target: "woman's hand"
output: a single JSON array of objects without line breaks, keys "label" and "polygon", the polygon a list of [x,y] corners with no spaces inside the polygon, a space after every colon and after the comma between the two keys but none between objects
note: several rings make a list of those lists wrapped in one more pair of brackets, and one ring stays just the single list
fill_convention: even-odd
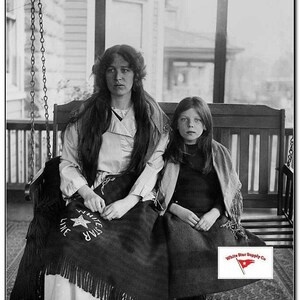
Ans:
[{"label": "woman's hand", "polygon": [[191,226],[194,227],[199,221],[200,220],[198,216],[194,213],[188,209],[185,208],[175,203],[172,203],[169,209],[169,211]]},{"label": "woman's hand", "polygon": [[88,208],[93,212],[99,211],[97,212],[102,213],[105,207],[105,202],[103,198],[102,198],[94,192],[91,188],[86,185],[85,185],[78,190],[78,193],[83,197],[84,201],[84,205]]},{"label": "woman's hand", "polygon": [[118,219],[122,217],[133,207],[139,202],[141,197],[139,196],[130,194],[126,197],[120,200],[116,201],[109,205],[105,207],[105,208],[101,214],[101,218],[102,217],[107,220]]},{"label": "woman's hand", "polygon": [[220,211],[218,209],[214,208],[211,209],[211,210],[203,215],[198,223],[196,224],[195,229],[199,230],[208,231],[213,225],[217,219],[220,215]]}]

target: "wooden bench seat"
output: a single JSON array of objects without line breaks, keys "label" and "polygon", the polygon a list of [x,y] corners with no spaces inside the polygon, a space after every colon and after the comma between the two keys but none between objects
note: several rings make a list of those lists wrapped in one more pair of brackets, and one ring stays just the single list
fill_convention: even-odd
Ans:
[{"label": "wooden bench seat", "polygon": [[248,217],[246,213],[242,220],[242,225],[247,229],[257,235],[265,241],[267,245],[273,246],[277,248],[293,248],[293,227],[288,220],[284,215],[279,215],[275,216],[263,215],[258,217],[254,216]]}]

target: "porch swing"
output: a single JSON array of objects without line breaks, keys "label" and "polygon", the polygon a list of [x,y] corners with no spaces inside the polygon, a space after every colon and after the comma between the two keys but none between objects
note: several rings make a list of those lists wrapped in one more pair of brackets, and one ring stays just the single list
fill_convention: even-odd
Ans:
[{"label": "porch swing", "polygon": [[[213,116],[214,128],[214,138],[228,148],[231,147],[233,134],[238,136],[237,149],[238,156],[242,158],[237,167],[243,187],[242,191],[244,202],[249,203],[248,207],[271,207],[277,209],[277,215],[270,218],[247,217],[242,219],[243,227],[253,230],[274,247],[293,247],[293,173],[290,167],[293,153],[293,140],[290,141],[290,147],[288,161],[284,165],[284,123],[285,113],[283,109],[275,109],[262,105],[234,104],[208,103]],[[40,0],[38,1],[40,30],[41,38],[42,67],[45,117],[47,141],[47,163],[54,159],[58,160],[58,134],[66,125],[70,116],[70,112],[77,108],[82,102],[77,100],[62,105],[54,104],[53,117],[53,134],[52,153],[51,155],[50,134],[48,119],[48,112],[46,79],[45,56],[42,5]],[[44,174],[41,168],[34,177],[34,101],[35,91],[34,72],[35,60],[34,54],[35,26],[35,0],[31,0],[31,84],[31,147],[30,166],[31,170],[30,181],[25,188],[25,199],[33,201],[35,207],[39,204],[44,183]],[[249,155],[250,149],[249,141],[251,135],[259,135],[260,156],[259,161],[258,190],[254,193],[248,190],[248,177],[251,155]],[[277,154],[278,159],[276,169],[277,195],[268,191],[270,163],[272,154],[271,145],[275,134],[277,138]],[[177,103],[159,102],[160,106],[168,116],[172,119]],[[285,191],[283,191],[284,175],[286,179]]]}]

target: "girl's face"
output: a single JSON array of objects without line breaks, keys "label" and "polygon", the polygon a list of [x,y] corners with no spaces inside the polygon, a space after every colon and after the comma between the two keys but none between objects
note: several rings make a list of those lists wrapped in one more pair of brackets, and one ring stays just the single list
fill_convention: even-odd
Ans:
[{"label": "girl's face", "polygon": [[133,84],[134,77],[134,73],[129,67],[129,63],[121,56],[115,53],[114,59],[110,66],[106,69],[106,80],[108,88],[112,96],[118,97],[122,97],[127,95],[131,95],[131,91]]},{"label": "girl's face", "polygon": [[180,134],[184,140],[185,144],[190,144],[188,145],[196,144],[198,139],[202,134],[205,129],[206,131],[205,125],[203,124],[201,119],[199,115],[194,108],[190,108],[179,115],[178,123],[177,130],[178,128]]}]

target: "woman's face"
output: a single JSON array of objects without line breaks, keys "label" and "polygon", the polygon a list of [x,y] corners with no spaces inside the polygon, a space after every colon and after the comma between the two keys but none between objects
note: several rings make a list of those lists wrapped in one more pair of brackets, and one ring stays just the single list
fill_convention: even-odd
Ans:
[{"label": "woman's face", "polygon": [[190,144],[188,145],[196,144],[198,139],[202,134],[205,129],[206,131],[205,125],[203,124],[201,119],[197,112],[194,108],[191,108],[179,114],[177,130],[178,129],[180,134],[184,140],[185,144]]},{"label": "woman's face", "polygon": [[108,88],[112,96],[118,97],[122,97],[127,95],[131,96],[131,92],[133,84],[134,76],[134,72],[129,68],[129,64],[123,57],[118,54],[114,54],[114,58],[111,64],[107,69],[105,75]]}]

